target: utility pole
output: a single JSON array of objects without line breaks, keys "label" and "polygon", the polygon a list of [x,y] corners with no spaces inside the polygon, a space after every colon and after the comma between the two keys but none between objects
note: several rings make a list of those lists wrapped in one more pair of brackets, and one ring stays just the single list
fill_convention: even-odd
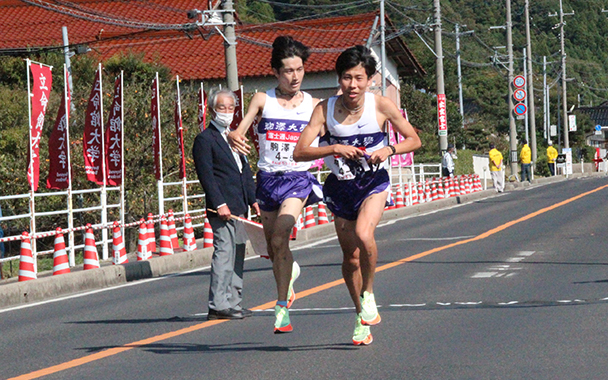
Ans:
[{"label": "utility pole", "polygon": [[447,120],[446,103],[444,81],[443,58],[441,29],[441,19],[440,0],[434,0],[435,20],[434,30],[436,59],[437,95],[438,121],[439,147],[442,155],[447,149]]},{"label": "utility pole", "polygon": [[233,4],[232,0],[222,0],[221,2],[223,11],[224,32],[226,40],[224,44],[225,48],[225,58],[227,82],[228,89],[232,91],[237,91],[239,88],[236,49],[236,42]]},{"label": "utility pole", "polygon": [[[459,99],[459,108],[462,122],[460,127],[464,129],[464,117],[463,102],[462,79],[461,66],[461,62],[460,55],[461,57],[460,44],[460,35],[472,34],[475,31],[467,31],[462,33],[461,34],[459,30],[460,26],[459,24],[455,24],[456,46],[457,68],[458,77]],[[466,27],[466,24],[461,26]]]},{"label": "utility pole", "polygon": [[525,0],[525,7],[526,31],[527,68],[528,72],[527,80],[528,86],[528,94],[527,98],[529,107],[528,108],[531,140],[530,143],[533,163],[537,161],[537,148],[536,135],[535,112],[535,105],[533,75],[532,56],[532,52],[530,32],[529,0]]},{"label": "utility pole", "polygon": [[[506,29],[507,35],[508,67],[508,103],[509,125],[510,155],[510,165],[512,174],[517,174],[517,163],[518,159],[517,150],[517,135],[514,114],[513,91],[513,57],[512,34],[511,9],[511,0],[506,0],[506,25],[502,26],[493,26],[488,29]],[[499,62],[496,58],[494,62]]]},{"label": "utility pole", "polygon": [[548,134],[548,130],[550,124],[548,107],[549,97],[549,93],[547,87],[546,56],[543,56],[543,104],[544,108],[543,121],[543,127],[544,137],[546,140],[550,140],[550,131]]},{"label": "utility pole", "polygon": [[[70,94],[69,92],[70,99],[73,90],[73,86],[72,75],[71,64],[70,57],[75,54],[69,50],[69,44],[67,27],[62,25],[62,36],[64,48],[64,59],[66,67],[66,71],[68,72],[68,80]],[[71,102],[72,107],[69,108],[74,107],[74,102]]]},{"label": "utility pole", "polygon": [[[529,134],[529,121],[527,115],[525,115],[524,118],[525,138],[527,142],[532,146]],[[523,49],[523,73],[524,77],[527,77],[527,58],[526,49]],[[524,104],[529,111],[529,101],[528,103],[529,93],[524,100]],[[528,112],[525,113],[528,114]]]},{"label": "utility pole", "polygon": [[511,0],[506,0],[506,8],[507,18],[506,22],[507,38],[507,47],[509,60],[508,69],[508,90],[509,120],[510,150],[511,155],[510,159],[511,163],[511,174],[513,175],[517,173],[517,164],[518,160],[517,149],[517,135],[514,115],[513,92],[513,57],[512,34],[511,9]]},{"label": "utility pole", "polygon": [[[560,30],[561,57],[562,67],[562,118],[564,138],[564,148],[569,148],[569,128],[568,124],[567,95],[566,56],[565,47],[564,20],[564,16],[574,15],[574,12],[564,14],[562,0],[560,0],[560,5],[559,16],[560,20],[559,24]],[[555,16],[558,14],[549,14],[550,18]]]}]

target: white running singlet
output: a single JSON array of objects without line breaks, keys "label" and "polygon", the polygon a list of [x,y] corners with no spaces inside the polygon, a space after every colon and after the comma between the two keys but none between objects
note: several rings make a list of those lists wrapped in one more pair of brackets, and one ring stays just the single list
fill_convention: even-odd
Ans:
[{"label": "white running singlet", "polygon": [[[376,114],[375,95],[366,91],[363,112],[360,118],[355,124],[347,125],[339,124],[334,117],[335,103],[339,96],[335,96],[328,99],[327,118],[326,123],[328,131],[320,140],[320,145],[325,146],[339,144],[353,146],[361,149],[368,155],[375,151],[384,147],[388,144],[386,135],[378,124]],[[347,160],[340,156],[327,156],[324,159],[326,165],[339,180],[349,180],[355,178],[357,174],[371,170],[367,162],[367,157],[363,157],[357,161]]]},{"label": "white running singlet", "polygon": [[[264,172],[293,171],[306,171],[312,166],[312,162],[296,162],[293,158],[293,152],[301,133],[308,123],[311,117],[313,109],[312,95],[302,91],[304,98],[301,104],[293,109],[284,109],[277,101],[274,87],[266,92],[266,99],[261,119],[256,128],[259,142],[259,155],[258,168]],[[318,147],[318,138],[310,145]]]}]

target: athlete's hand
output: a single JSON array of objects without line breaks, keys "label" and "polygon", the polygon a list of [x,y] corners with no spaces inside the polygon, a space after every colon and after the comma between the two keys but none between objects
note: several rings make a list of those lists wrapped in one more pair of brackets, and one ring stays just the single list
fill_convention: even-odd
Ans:
[{"label": "athlete's hand", "polygon": [[353,160],[357,160],[365,155],[362,150],[352,146],[338,144],[334,146],[334,153],[346,159]]},{"label": "athlete's hand", "polygon": [[250,146],[246,143],[249,141],[247,138],[236,131],[232,131],[227,135],[227,139],[230,146],[241,154],[248,155],[250,151]]},{"label": "athlete's hand", "polygon": [[392,152],[388,147],[384,147],[373,152],[368,160],[368,163],[373,164],[379,164],[383,162],[389,158]]}]

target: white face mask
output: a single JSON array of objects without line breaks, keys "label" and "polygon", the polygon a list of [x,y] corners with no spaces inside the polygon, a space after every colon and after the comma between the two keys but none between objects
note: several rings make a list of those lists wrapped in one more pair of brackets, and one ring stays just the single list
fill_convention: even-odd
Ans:
[{"label": "white face mask", "polygon": [[223,113],[217,112],[215,117],[215,121],[221,126],[224,127],[228,127],[232,124],[234,114],[232,113]]}]

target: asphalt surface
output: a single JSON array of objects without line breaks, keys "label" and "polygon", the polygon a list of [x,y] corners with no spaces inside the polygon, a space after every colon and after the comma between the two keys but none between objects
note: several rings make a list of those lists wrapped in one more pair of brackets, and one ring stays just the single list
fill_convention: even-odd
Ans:
[{"label": "asphalt surface", "polygon": [[374,290],[383,322],[372,328],[374,343],[367,347],[354,347],[350,341],[355,317],[346,287],[341,282],[341,253],[335,238],[319,239],[293,252],[303,271],[295,286],[298,297],[290,313],[295,332],[276,336],[272,332],[274,317],[271,307],[276,293],[269,261],[257,258],[246,261],[244,305],[258,309],[250,319],[218,323],[205,321],[209,270],[199,269],[187,273],[137,281],[85,295],[32,306],[0,310],[1,378],[24,377],[103,379],[195,379],[206,378],[259,379],[538,379],[605,379],[608,372],[608,336],[605,317],[608,311],[608,262],[605,245],[608,177],[590,177],[528,187],[426,214],[384,221],[375,233],[380,253]]}]

